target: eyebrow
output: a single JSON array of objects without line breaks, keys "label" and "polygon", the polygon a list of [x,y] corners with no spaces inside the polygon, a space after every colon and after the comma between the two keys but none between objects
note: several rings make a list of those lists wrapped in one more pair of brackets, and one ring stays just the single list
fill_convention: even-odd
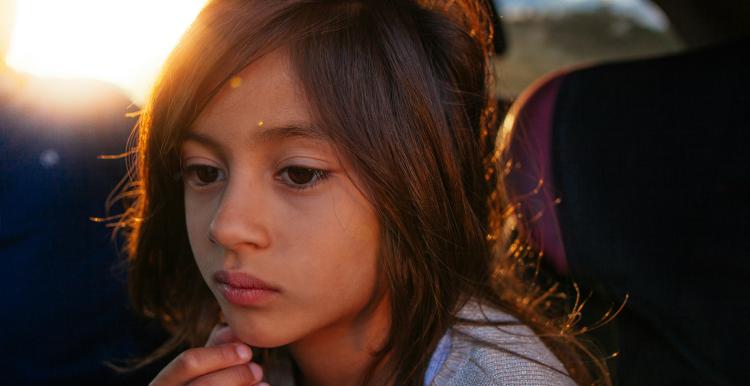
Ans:
[{"label": "eyebrow", "polygon": [[[321,130],[313,125],[305,125],[294,123],[290,123],[278,126],[265,128],[263,130],[254,133],[249,136],[251,144],[263,143],[277,141],[292,138],[303,138],[315,140],[322,140],[325,138]],[[222,147],[220,143],[210,136],[190,129],[186,134],[183,140],[192,140],[203,144],[216,150],[220,150]]]},{"label": "eyebrow", "polygon": [[313,125],[305,125],[293,123],[290,123],[279,126],[267,128],[251,135],[251,140],[253,143],[258,142],[265,142],[298,137],[317,140],[322,140],[324,137],[321,130]]}]

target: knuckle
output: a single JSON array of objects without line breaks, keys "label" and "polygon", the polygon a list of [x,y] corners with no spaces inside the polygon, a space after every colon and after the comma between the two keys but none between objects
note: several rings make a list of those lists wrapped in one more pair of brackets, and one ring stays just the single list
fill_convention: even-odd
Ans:
[{"label": "knuckle", "polygon": [[181,353],[177,358],[177,367],[182,371],[192,374],[200,368],[200,356],[194,349],[190,349]]}]

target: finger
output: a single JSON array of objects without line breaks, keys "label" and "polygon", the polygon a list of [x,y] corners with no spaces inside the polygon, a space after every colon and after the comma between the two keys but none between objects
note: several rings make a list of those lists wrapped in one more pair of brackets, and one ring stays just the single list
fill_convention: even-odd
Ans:
[{"label": "finger", "polygon": [[151,386],[163,386],[182,385],[204,375],[237,365],[245,365],[252,359],[252,351],[246,344],[233,343],[231,344],[225,344],[213,347],[193,348],[183,352],[179,355],[163,369],[152,382]]},{"label": "finger", "polygon": [[215,326],[210,335],[205,346],[208,347],[216,346],[222,344],[235,342],[242,343],[239,339],[234,333],[230,326],[225,323],[220,323]]},{"label": "finger", "polygon": [[211,385],[234,386],[239,386],[256,385],[262,381],[263,375],[263,370],[257,363],[251,362],[246,365],[235,366],[204,375],[190,382],[187,386],[206,386]]}]

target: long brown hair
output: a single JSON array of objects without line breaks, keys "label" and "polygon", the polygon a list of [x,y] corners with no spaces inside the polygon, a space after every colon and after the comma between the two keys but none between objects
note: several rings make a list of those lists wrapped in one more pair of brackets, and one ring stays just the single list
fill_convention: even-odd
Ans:
[{"label": "long brown hair", "polygon": [[[134,200],[120,223],[129,235],[130,294],[137,311],[160,320],[174,335],[150,360],[183,344],[202,345],[219,317],[219,306],[200,276],[189,246],[185,223],[182,184],[179,178],[178,148],[184,134],[218,90],[244,67],[272,49],[284,46],[319,126],[357,172],[382,225],[380,266],[391,301],[391,327],[386,345],[375,355],[368,379],[379,364],[389,371],[389,382],[406,385],[420,385],[432,353],[444,331],[457,322],[456,312],[468,298],[477,298],[513,314],[540,334],[565,364],[570,375],[582,384],[594,381],[575,337],[562,329],[547,312],[554,298],[531,280],[523,256],[507,252],[507,238],[501,233],[503,196],[497,189],[495,141],[497,123],[490,65],[492,29],[487,5],[482,1],[334,0],[251,1],[241,0],[215,0],[208,3],[169,58],[138,123],[132,189],[124,195]],[[607,381],[606,367],[594,367]]]}]

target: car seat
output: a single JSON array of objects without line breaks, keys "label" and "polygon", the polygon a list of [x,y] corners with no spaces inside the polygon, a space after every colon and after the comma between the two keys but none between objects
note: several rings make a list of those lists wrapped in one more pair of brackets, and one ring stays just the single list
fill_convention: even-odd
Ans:
[{"label": "car seat", "polygon": [[508,197],[528,229],[530,239],[557,273],[594,292],[595,296],[615,304],[630,296],[621,314],[601,330],[606,350],[620,352],[614,363],[616,385],[740,385],[750,376],[743,353],[750,344],[750,296],[747,291],[750,280],[750,134],[750,56],[741,54],[750,50],[750,39],[663,57],[597,65],[558,72],[543,79],[520,96],[507,115],[501,135]]}]

